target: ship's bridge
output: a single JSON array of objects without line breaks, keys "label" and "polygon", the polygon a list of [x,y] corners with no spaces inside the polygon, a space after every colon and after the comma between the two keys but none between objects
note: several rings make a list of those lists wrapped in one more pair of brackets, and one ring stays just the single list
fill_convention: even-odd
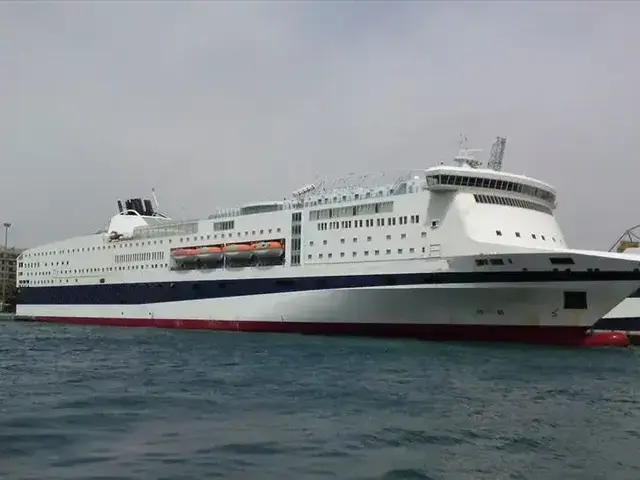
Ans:
[{"label": "ship's bridge", "polygon": [[554,188],[543,182],[521,175],[513,174],[487,169],[480,169],[464,167],[446,166],[438,166],[426,170],[427,189],[434,192],[458,190],[469,188],[475,189],[509,192],[532,197],[539,201],[541,200],[548,204],[551,208],[555,208],[556,202],[556,193]]},{"label": "ship's bridge", "polygon": [[240,212],[242,215],[246,215],[278,211],[284,209],[284,202],[279,201],[277,202],[261,202],[249,204],[245,205],[240,208]]}]

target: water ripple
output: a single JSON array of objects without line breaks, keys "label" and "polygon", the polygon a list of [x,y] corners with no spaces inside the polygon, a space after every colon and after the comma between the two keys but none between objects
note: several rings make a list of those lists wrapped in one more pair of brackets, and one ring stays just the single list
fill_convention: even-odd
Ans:
[{"label": "water ripple", "polygon": [[1,324],[0,333],[0,477],[15,479],[105,479],[109,478],[226,479],[474,479],[640,479],[640,423],[638,419],[640,358],[637,350],[578,350],[485,345],[466,345],[278,335],[249,335],[14,324]]}]

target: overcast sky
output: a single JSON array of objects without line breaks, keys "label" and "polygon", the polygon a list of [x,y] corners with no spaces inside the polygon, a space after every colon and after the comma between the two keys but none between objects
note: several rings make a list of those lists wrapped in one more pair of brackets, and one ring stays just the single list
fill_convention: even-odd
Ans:
[{"label": "overcast sky", "polygon": [[148,195],[155,186],[161,208],[173,217],[203,217],[218,207],[260,200],[280,199],[317,176],[405,167],[423,169],[457,154],[459,134],[465,132],[471,147],[484,148],[483,160],[497,134],[508,137],[504,170],[532,175],[557,187],[559,199],[558,219],[572,247],[607,249],[626,228],[640,222],[638,202],[640,179],[640,61],[639,2],[394,2],[140,2],[0,2],[0,221],[11,221],[10,244],[30,246],[94,231],[105,225],[116,208],[116,199]]}]

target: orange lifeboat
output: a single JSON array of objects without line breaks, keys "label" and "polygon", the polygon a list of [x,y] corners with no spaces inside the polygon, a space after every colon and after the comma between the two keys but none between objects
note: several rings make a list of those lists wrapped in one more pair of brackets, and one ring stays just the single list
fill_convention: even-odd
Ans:
[{"label": "orange lifeboat", "polygon": [[197,258],[202,261],[209,262],[220,261],[223,257],[222,248],[215,246],[211,246],[207,247],[201,247],[198,249]]},{"label": "orange lifeboat", "polygon": [[198,250],[194,248],[186,248],[182,249],[176,249],[171,252],[171,256],[175,261],[180,262],[191,262],[197,259]]},{"label": "orange lifeboat", "polygon": [[280,257],[284,252],[284,247],[282,243],[277,241],[268,241],[264,242],[261,242],[254,244],[254,253],[256,257],[265,258],[269,258]]},{"label": "orange lifeboat", "polygon": [[223,247],[222,251],[226,258],[237,260],[246,260],[251,258],[254,249],[254,245],[244,244],[231,244]]}]

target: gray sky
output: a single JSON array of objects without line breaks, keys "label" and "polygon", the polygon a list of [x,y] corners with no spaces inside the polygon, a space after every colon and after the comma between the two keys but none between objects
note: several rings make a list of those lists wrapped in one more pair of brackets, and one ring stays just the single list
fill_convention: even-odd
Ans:
[{"label": "gray sky", "polygon": [[556,186],[559,196],[558,219],[572,247],[607,249],[622,231],[640,221],[636,201],[640,172],[637,145],[640,105],[639,2],[411,2],[387,4],[380,2],[112,2],[0,2],[0,220],[13,222],[9,243],[27,247],[97,230],[116,210],[116,199],[148,195],[155,185],[161,208],[174,218],[206,216],[218,206],[281,198],[320,175],[340,175],[348,172],[427,167],[456,154],[459,133],[467,133],[470,147],[484,148],[484,160],[496,135],[508,136],[505,170],[532,175]]}]

